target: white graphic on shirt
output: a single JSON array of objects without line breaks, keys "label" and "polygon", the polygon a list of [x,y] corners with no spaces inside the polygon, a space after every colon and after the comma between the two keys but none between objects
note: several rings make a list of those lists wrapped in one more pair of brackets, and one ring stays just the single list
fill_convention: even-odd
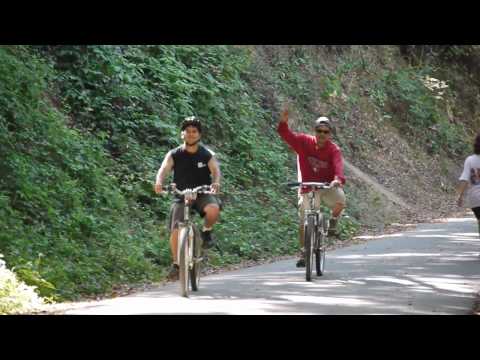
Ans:
[{"label": "white graphic on shirt", "polygon": [[307,157],[307,159],[312,169],[315,173],[319,172],[322,169],[327,169],[328,167],[328,162],[324,161],[322,161],[314,157]]},{"label": "white graphic on shirt", "polygon": [[198,162],[197,164],[198,168],[202,168],[206,166],[206,164],[202,162]]}]

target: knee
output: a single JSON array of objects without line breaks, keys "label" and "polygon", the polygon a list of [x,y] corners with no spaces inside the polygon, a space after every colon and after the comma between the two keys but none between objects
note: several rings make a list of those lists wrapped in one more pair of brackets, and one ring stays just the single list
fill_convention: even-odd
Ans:
[{"label": "knee", "polygon": [[343,210],[345,207],[345,203],[338,202],[337,204],[336,202],[336,208],[340,209],[338,210]]},{"label": "knee", "polygon": [[219,216],[220,210],[219,206],[215,204],[210,204],[212,205],[207,205],[204,209],[204,211],[208,217],[215,217]]}]

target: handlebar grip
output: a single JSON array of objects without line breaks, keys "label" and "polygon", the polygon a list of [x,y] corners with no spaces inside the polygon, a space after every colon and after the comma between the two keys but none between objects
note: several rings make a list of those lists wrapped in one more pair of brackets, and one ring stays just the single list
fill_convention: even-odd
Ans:
[{"label": "handlebar grip", "polygon": [[300,186],[301,183],[299,182],[290,182],[285,184],[289,187]]},{"label": "handlebar grip", "polygon": [[171,192],[175,190],[176,189],[172,184],[168,184],[170,185],[163,186],[164,191],[169,192]]}]

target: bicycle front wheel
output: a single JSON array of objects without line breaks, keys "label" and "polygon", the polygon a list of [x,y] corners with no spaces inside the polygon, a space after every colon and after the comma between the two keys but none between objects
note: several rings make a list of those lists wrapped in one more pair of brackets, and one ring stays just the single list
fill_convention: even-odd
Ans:
[{"label": "bicycle front wheel", "polygon": [[188,236],[188,228],[182,228],[179,233],[178,245],[179,257],[178,255],[179,261],[179,272],[180,288],[180,292],[181,296],[188,297],[189,283],[189,259]]},{"label": "bicycle front wheel", "polygon": [[304,234],[305,238],[304,244],[305,248],[305,257],[306,277],[306,281],[311,281],[313,266],[314,247],[315,241],[314,216],[308,216],[307,221],[305,225],[305,230]]},{"label": "bicycle front wheel", "polygon": [[202,247],[200,235],[198,230],[195,226],[193,229],[193,237],[192,241],[193,247],[193,260],[192,258],[193,265],[190,271],[191,286],[193,291],[198,291],[200,282],[200,278],[202,261]]}]

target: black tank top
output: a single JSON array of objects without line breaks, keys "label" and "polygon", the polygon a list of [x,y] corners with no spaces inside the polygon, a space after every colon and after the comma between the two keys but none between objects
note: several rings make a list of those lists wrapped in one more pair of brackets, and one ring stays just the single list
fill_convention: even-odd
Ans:
[{"label": "black tank top", "polygon": [[200,144],[197,152],[193,154],[187,152],[182,145],[172,150],[171,153],[173,159],[174,165],[173,164],[174,177],[173,181],[179,190],[183,190],[187,188],[192,188],[203,185],[211,185],[211,173],[207,164],[213,156],[212,152]]}]

